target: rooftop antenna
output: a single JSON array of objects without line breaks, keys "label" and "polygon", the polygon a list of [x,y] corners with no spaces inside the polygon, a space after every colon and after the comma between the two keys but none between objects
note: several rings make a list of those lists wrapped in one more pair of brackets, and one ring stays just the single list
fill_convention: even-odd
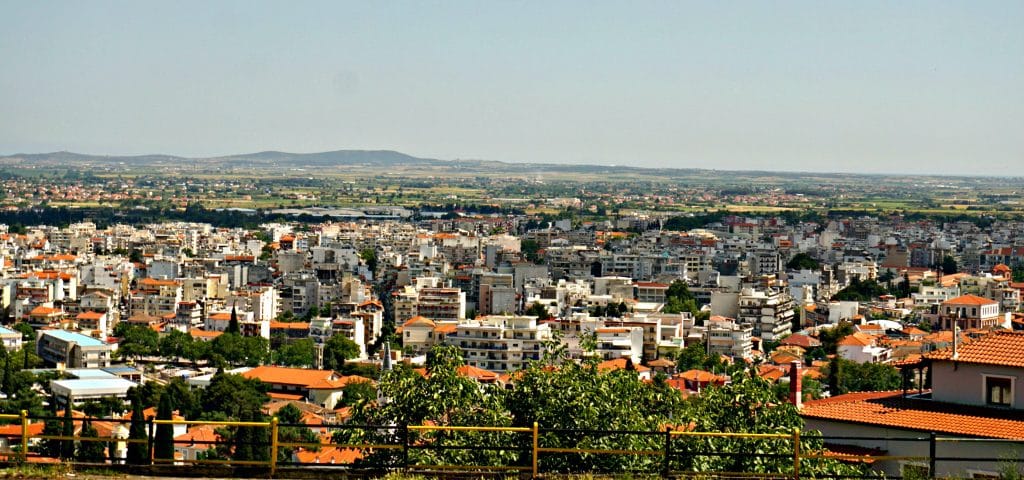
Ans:
[{"label": "rooftop antenna", "polygon": [[959,321],[962,317],[963,309],[958,308],[956,316],[954,320],[953,331],[953,342],[952,347],[953,351],[951,359],[955,361],[958,359],[958,339]]}]

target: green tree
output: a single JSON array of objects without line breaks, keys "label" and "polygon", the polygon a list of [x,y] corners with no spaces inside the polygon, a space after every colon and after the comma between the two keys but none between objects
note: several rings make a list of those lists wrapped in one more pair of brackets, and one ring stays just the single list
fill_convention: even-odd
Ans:
[{"label": "green tree", "polygon": [[238,334],[225,332],[214,339],[211,343],[208,358],[218,356],[230,365],[238,365],[257,366],[263,364],[269,355],[269,342],[264,337],[244,337]]},{"label": "green tree", "polygon": [[27,323],[23,322],[19,322],[14,324],[12,328],[22,334],[22,340],[26,342],[29,341],[33,341],[36,339],[35,330]]},{"label": "green tree", "polygon": [[830,361],[825,373],[827,379],[829,395],[838,395],[846,392],[842,383],[843,375],[842,366],[842,359],[835,355]]},{"label": "green tree", "polygon": [[359,348],[356,343],[342,335],[334,335],[325,342],[323,349],[323,368],[329,370],[340,370],[347,360],[359,357]]},{"label": "green tree", "polygon": [[232,305],[232,309],[230,315],[229,323],[224,333],[227,334],[240,334],[240,326],[238,318],[236,309],[234,305]]},{"label": "green tree", "polygon": [[200,401],[201,409],[200,419],[237,419],[241,418],[243,410],[254,408],[258,410],[266,400],[267,385],[255,379],[247,379],[239,375],[227,374],[222,371],[218,371],[211,380],[210,385],[203,390]]},{"label": "green tree", "polygon": [[1024,263],[1017,262],[1012,268],[1011,272],[1012,282],[1024,282]]},{"label": "green tree", "polygon": [[359,253],[360,258],[365,262],[369,271],[375,273],[377,271],[378,261],[376,250],[372,248],[364,248]]},{"label": "green tree", "polygon": [[120,322],[115,329],[114,334],[121,339],[116,353],[120,358],[137,359],[146,356],[151,356],[159,354],[159,334],[147,326],[139,325],[135,325],[125,322]]},{"label": "green tree", "polygon": [[949,255],[943,257],[941,266],[943,274],[948,275],[954,274],[959,271],[959,267],[955,258]]},{"label": "green tree", "polygon": [[806,253],[800,252],[793,256],[786,265],[787,269],[794,270],[817,270],[821,267],[818,262]]},{"label": "green tree", "polygon": [[283,344],[283,345],[273,353],[276,358],[275,364],[298,367],[308,367],[312,365],[314,361],[314,351],[315,345],[312,339],[307,338]]},{"label": "green tree", "polygon": [[172,412],[176,411],[182,416],[190,420],[198,418],[201,412],[201,409],[195,394],[186,382],[182,378],[178,377],[167,383],[161,396],[161,402],[165,396],[169,399]]},{"label": "green tree", "polygon": [[[353,410],[352,423],[387,425],[419,425],[429,422],[440,425],[483,426],[510,426],[512,419],[502,404],[503,392],[494,385],[480,385],[466,377],[458,375],[457,368],[463,363],[459,348],[452,346],[435,346],[428,357],[427,372],[425,376],[403,365],[384,373],[380,384],[381,394],[385,399],[381,404],[365,402]],[[410,458],[417,462],[458,461],[464,464],[505,465],[515,456],[515,452],[491,450],[418,449],[410,452]],[[410,442],[422,445],[448,446],[459,445],[494,445],[498,442],[515,442],[515,436],[502,432],[452,432],[442,433],[431,431],[420,432],[410,431]],[[335,441],[344,443],[366,441],[395,441],[396,433],[383,430],[340,430],[335,435]],[[379,451],[371,453],[365,461],[379,466],[392,464],[397,461],[396,452]]]},{"label": "green tree", "polygon": [[74,437],[73,409],[69,398],[64,411],[63,419],[61,425],[61,436],[65,437],[66,439],[59,441],[59,456],[63,459],[71,459],[74,455],[74,440],[67,438]]},{"label": "green tree", "polygon": [[[278,410],[277,415],[280,425],[278,435],[279,443],[320,443],[319,437],[308,427],[302,426],[302,412],[292,404],[290,403]],[[294,447],[282,447],[278,449],[278,462],[286,462],[290,461],[295,449]],[[316,451],[319,447],[314,447],[310,449]]]},{"label": "green tree", "polygon": [[866,302],[871,301],[887,293],[886,288],[873,280],[862,281],[859,277],[854,277],[846,288],[839,291],[832,299],[838,301],[851,301]]},{"label": "green tree", "polygon": [[527,261],[536,264],[542,263],[542,259],[539,254],[540,249],[540,245],[537,241],[530,239],[525,239],[521,241],[520,248],[524,255]]},{"label": "green tree", "polygon": [[878,391],[896,390],[902,386],[902,378],[898,370],[890,365],[867,362],[862,364],[837,357],[834,357],[826,367],[823,372],[828,380],[830,394],[835,395],[851,392]]},{"label": "green tree", "polygon": [[821,347],[824,351],[826,355],[836,354],[838,342],[842,339],[854,333],[854,328],[851,322],[844,321],[831,328],[825,329],[823,328],[819,330],[818,338],[821,343]]},{"label": "green tree", "polygon": [[158,340],[158,348],[160,356],[170,361],[175,361],[180,358],[187,358],[191,345],[194,341],[191,336],[187,333],[182,332],[178,330],[173,330]]},{"label": "green tree", "polygon": [[674,313],[689,312],[696,316],[699,310],[696,299],[689,290],[687,283],[682,280],[675,280],[666,291],[666,301],[662,311],[665,313]]},{"label": "green tree", "polygon": [[541,319],[546,319],[550,317],[550,315],[547,308],[544,304],[539,302],[534,302],[524,313],[524,315],[531,316],[535,316]]},{"label": "green tree", "polygon": [[352,407],[360,404],[364,402],[368,402],[376,400],[377,396],[377,390],[376,386],[373,382],[365,381],[354,381],[347,384],[342,390],[342,396],[336,408],[344,406]]},{"label": "green tree", "polygon": [[[265,461],[269,459],[269,429],[262,427],[247,426],[243,427],[236,427],[233,440],[234,451],[231,459],[241,461]],[[247,405],[240,410],[239,421],[246,422],[254,422],[265,421],[265,417],[261,412],[259,406]]]},{"label": "green tree", "polygon": [[[156,428],[154,442],[154,458],[174,460],[174,440],[173,425],[165,424],[159,424]],[[166,391],[160,398],[156,418],[159,420],[173,420],[173,415],[172,398]]]},{"label": "green tree", "polygon": [[92,424],[92,420],[87,418],[83,421],[80,435],[81,440],[76,455],[76,460],[80,462],[89,463],[102,463],[106,460],[104,442],[86,439],[95,439],[99,437],[98,431]]},{"label": "green tree", "polygon": [[130,465],[143,465],[149,463],[149,454],[146,441],[148,437],[146,422],[142,412],[144,408],[141,393],[138,387],[133,387],[129,393],[132,411],[129,428],[129,442],[127,448],[127,463]]}]

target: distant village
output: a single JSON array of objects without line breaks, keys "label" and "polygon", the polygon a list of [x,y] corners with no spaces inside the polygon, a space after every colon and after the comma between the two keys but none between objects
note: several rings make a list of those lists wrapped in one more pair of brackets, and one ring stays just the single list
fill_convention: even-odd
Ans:
[{"label": "distant village", "polygon": [[[990,225],[864,216],[793,224],[779,217],[731,215],[686,232],[661,229],[661,219],[637,213],[602,222],[557,221],[531,226],[519,215],[460,215],[318,223],[267,223],[254,230],[184,222],[101,228],[87,221],[62,227],[32,226],[17,234],[0,224],[2,326],[0,332],[9,361],[22,348],[42,363],[31,370],[54,373],[48,385],[34,385],[46,403],[74,409],[104,398],[127,399],[131,388],[150,382],[181,382],[202,389],[220,369],[267,383],[267,412],[292,404],[312,423],[341,423],[351,413],[343,399],[347,385],[374,381],[382,369],[401,364],[422,367],[436,344],[458,347],[466,364],[458,372],[478,382],[512,388],[518,371],[558,346],[572,359],[597,358],[599,370],[633,370],[642,381],[664,381],[685,396],[698,396],[709,386],[728,384],[736,368],[750,369],[788,393],[808,427],[832,435],[935,431],[972,438],[1024,438],[1024,312],[1024,222],[996,221]],[[201,449],[186,440],[213,438],[212,427],[181,428],[175,432],[178,458],[194,458]],[[353,449],[296,450],[301,462],[346,463],[359,458]],[[258,340],[229,349],[216,339],[229,334]],[[898,475],[906,465],[891,460],[875,467]],[[845,449],[877,448],[869,442],[849,441]],[[870,374],[844,379],[839,369]],[[128,436],[123,424],[103,433]],[[902,455],[901,446],[890,445],[888,455]]]}]

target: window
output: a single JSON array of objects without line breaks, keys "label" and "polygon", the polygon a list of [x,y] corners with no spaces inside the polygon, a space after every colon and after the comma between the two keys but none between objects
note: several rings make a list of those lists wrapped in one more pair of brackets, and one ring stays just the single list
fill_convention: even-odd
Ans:
[{"label": "window", "polygon": [[986,376],[985,381],[986,403],[989,405],[1010,407],[1012,404],[1012,379],[1005,377]]}]

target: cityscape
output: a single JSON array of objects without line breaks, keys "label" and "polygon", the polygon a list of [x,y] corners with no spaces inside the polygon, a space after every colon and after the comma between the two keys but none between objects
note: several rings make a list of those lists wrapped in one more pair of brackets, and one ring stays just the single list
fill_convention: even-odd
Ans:
[{"label": "cityscape", "polygon": [[895,478],[1020,479],[1024,473],[1024,113],[1024,6],[1018,2],[844,3],[388,2],[20,2],[0,0],[0,106],[0,476],[12,478],[361,478],[399,480],[434,478]]}]

